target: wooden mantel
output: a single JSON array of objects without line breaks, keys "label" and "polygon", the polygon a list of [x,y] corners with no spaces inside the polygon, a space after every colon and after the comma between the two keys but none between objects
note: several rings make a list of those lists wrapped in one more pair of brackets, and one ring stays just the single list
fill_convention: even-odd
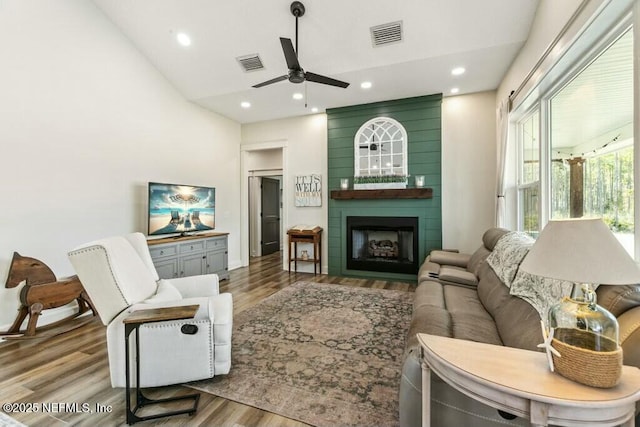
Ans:
[{"label": "wooden mantel", "polygon": [[332,190],[330,195],[331,199],[341,200],[362,199],[425,199],[432,198],[433,194],[432,188],[409,188],[405,189],[384,189],[362,190]]}]

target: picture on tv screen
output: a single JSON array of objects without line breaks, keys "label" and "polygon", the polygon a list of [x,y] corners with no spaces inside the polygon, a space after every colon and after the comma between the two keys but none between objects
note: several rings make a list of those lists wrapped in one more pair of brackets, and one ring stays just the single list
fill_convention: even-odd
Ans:
[{"label": "picture on tv screen", "polygon": [[215,188],[149,182],[148,235],[155,235],[194,232],[215,229]]}]

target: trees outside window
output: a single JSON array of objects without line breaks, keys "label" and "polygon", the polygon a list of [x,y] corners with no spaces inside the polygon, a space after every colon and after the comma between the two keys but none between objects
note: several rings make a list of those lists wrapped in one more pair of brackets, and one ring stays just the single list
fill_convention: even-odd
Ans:
[{"label": "trees outside window", "polygon": [[535,236],[543,226],[547,219],[590,217],[602,217],[630,254],[634,256],[634,163],[633,96],[634,92],[633,73],[633,37],[631,28],[619,33],[617,38],[590,58],[588,63],[569,74],[564,82],[550,87],[549,92],[540,94],[537,102],[533,103],[532,113],[520,115],[521,119],[516,124],[519,151],[518,198],[519,229]]},{"label": "trees outside window", "polygon": [[539,197],[540,189],[540,151],[539,124],[540,112],[537,110],[518,123],[519,155],[519,164],[518,193],[520,213],[520,222],[519,226],[520,230],[524,231],[533,236],[537,236],[540,228],[540,201]]},{"label": "trees outside window", "polygon": [[633,43],[632,32],[628,30],[603,51],[549,100],[549,114],[551,154],[551,219],[582,217],[601,217],[633,256],[634,211],[633,152]]}]

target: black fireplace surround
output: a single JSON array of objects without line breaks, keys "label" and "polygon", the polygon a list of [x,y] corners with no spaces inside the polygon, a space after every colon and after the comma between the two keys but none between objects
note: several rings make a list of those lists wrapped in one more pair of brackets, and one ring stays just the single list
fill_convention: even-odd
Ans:
[{"label": "black fireplace surround", "polygon": [[391,217],[361,216],[347,216],[346,221],[347,231],[346,236],[347,242],[347,269],[352,270],[389,272],[394,273],[417,274],[419,266],[418,261],[418,217]]}]

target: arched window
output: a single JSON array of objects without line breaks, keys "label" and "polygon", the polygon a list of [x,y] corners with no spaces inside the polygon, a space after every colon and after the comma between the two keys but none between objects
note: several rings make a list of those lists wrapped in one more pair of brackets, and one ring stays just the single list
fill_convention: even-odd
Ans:
[{"label": "arched window", "polygon": [[356,177],[393,175],[398,176],[406,176],[408,171],[407,164],[407,133],[403,126],[396,120],[386,117],[378,117],[365,122],[357,132],[354,139],[354,173]]}]

